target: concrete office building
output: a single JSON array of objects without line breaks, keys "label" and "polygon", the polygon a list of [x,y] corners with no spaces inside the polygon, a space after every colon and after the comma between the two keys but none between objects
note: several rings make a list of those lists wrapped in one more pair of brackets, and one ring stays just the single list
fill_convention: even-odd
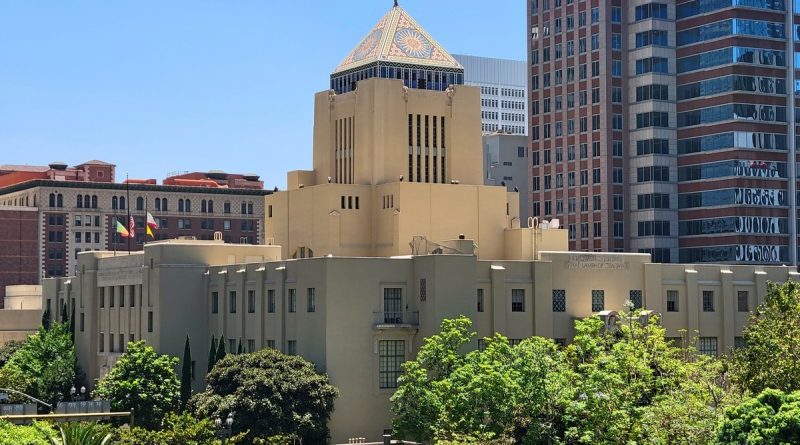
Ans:
[{"label": "concrete office building", "polygon": [[627,251],[651,253],[655,261],[797,264],[797,187],[795,125],[793,96],[795,72],[793,12],[800,12],[798,2],[618,1],[606,2],[535,0],[528,4],[532,163],[532,214],[566,221],[572,249],[588,251]]},{"label": "concrete office building", "polygon": [[229,174],[223,172],[193,173],[169,177],[158,185],[155,179],[139,180],[132,179],[122,183],[115,182],[115,165],[99,161],[91,161],[72,168],[61,162],[44,167],[26,166],[0,166],[0,266],[0,289],[12,284],[39,284],[40,277],[64,276],[73,271],[77,254],[82,251],[97,250],[127,251],[128,243],[115,230],[117,220],[128,228],[127,216],[129,211],[136,223],[137,233],[130,249],[140,250],[143,244],[146,212],[150,212],[161,226],[156,232],[156,240],[183,237],[210,239],[215,231],[221,231],[227,242],[263,243],[264,196],[268,194],[258,176]]},{"label": "concrete office building", "polygon": [[483,135],[497,132],[516,135],[528,135],[527,69],[525,61],[491,58],[457,54],[452,56],[464,67],[464,84],[479,87],[481,95],[481,124]]},{"label": "concrete office building", "polygon": [[483,136],[483,149],[484,185],[504,186],[509,192],[513,191],[519,193],[519,215],[522,226],[527,226],[530,215],[530,193],[528,188],[530,169],[528,155],[528,140],[526,136],[500,133],[492,133]]}]

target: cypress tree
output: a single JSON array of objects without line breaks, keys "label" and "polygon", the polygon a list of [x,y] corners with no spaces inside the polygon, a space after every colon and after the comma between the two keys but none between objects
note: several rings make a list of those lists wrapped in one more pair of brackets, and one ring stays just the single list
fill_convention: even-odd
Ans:
[{"label": "cypress tree", "polygon": [[192,392],[192,362],[189,336],[186,337],[183,358],[180,393],[180,407],[181,411],[184,411]]},{"label": "cypress tree", "polygon": [[75,307],[73,304],[69,321],[69,332],[70,330],[71,339],[74,345],[75,339]]},{"label": "cypress tree", "polygon": [[68,323],[69,319],[67,313],[68,309],[66,301],[64,301],[62,306],[61,317],[61,322],[64,323]]},{"label": "cypress tree", "polygon": [[221,360],[223,359],[226,354],[225,347],[225,339],[224,335],[222,335],[219,341],[217,346],[218,346],[215,359],[215,364]]},{"label": "cypress tree", "polygon": [[211,343],[208,356],[208,362],[207,373],[212,370],[216,360],[217,345],[216,336],[212,335]]},{"label": "cypress tree", "polygon": [[51,326],[51,315],[49,310],[45,310],[43,313],[42,318],[42,326],[45,330],[49,330]]},{"label": "cypress tree", "polygon": [[244,352],[243,347],[242,339],[240,338],[238,342],[237,354],[241,354]]}]

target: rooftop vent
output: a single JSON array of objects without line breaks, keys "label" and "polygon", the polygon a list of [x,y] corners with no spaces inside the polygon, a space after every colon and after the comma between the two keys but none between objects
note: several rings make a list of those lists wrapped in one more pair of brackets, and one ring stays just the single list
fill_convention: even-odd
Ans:
[{"label": "rooftop vent", "polygon": [[60,161],[57,161],[53,162],[48,165],[50,169],[57,170],[66,170],[68,166],[69,165],[65,163]]}]

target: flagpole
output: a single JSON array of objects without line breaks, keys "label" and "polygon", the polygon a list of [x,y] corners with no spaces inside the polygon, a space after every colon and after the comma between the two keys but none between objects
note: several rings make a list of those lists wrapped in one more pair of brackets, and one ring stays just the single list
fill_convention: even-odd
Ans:
[{"label": "flagpole", "polygon": [[[126,186],[127,216],[127,220],[130,221],[131,217],[130,206],[131,208],[130,193],[130,184],[129,179],[126,173]],[[127,239],[128,254],[130,255],[131,251],[131,243],[130,228],[129,230],[129,235]]]}]

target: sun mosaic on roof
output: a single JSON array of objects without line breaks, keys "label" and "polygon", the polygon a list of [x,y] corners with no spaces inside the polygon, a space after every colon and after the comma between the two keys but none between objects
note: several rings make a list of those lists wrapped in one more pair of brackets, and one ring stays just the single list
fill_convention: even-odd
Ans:
[{"label": "sun mosaic on roof", "polygon": [[421,66],[455,69],[464,69],[461,65],[412,18],[400,6],[394,6],[372,29],[367,35],[334,71],[334,74],[350,70],[374,62],[391,62]]}]

